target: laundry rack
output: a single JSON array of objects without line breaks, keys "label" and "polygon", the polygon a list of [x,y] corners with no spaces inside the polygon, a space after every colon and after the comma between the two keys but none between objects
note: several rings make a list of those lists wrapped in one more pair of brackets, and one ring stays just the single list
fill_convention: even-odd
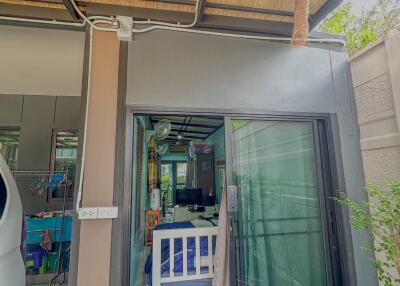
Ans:
[{"label": "laundry rack", "polygon": [[[54,187],[61,191],[63,195],[59,202],[62,202],[62,206],[60,214],[61,221],[60,225],[56,224],[56,228],[35,230],[26,231],[26,236],[30,233],[41,233],[45,230],[48,230],[55,234],[54,237],[59,237],[58,241],[59,245],[57,253],[57,259],[55,275],[51,280],[49,284],[50,286],[62,273],[64,274],[61,283],[65,280],[65,272],[62,271],[61,259],[63,246],[66,220],[67,189],[69,184],[68,179],[68,171],[13,171],[12,173],[17,184],[18,189],[23,196],[28,194],[23,194],[24,192],[28,192],[32,194],[32,196],[43,196],[47,203],[50,197],[50,191],[53,191]],[[27,247],[24,244],[24,249]]]}]

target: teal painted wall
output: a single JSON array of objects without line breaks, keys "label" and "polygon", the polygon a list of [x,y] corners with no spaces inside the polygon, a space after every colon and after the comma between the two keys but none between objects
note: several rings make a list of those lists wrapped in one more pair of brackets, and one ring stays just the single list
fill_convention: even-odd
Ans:
[{"label": "teal painted wall", "polygon": [[167,153],[161,156],[161,161],[187,161],[187,156],[189,156],[185,153],[171,153],[167,152]]},{"label": "teal painted wall", "polygon": [[217,161],[222,159],[225,160],[225,141],[224,134],[225,136],[225,131],[224,127],[222,127],[209,137],[206,141],[207,143],[212,144],[213,144],[213,147],[215,170],[214,176],[215,180],[215,186],[216,202],[219,203],[222,195],[222,190],[217,167],[216,168]]},{"label": "teal painted wall", "polygon": [[134,173],[132,175],[132,196],[131,211],[132,215],[131,222],[131,262],[130,266],[131,268],[130,285],[133,286],[139,271],[141,272],[145,269],[139,269],[139,265],[140,255],[144,248],[145,222],[145,210],[149,208],[150,204],[150,197],[147,190],[147,145],[146,136],[144,136],[143,161],[143,168],[141,188],[141,209],[140,211],[142,215],[141,220],[141,231],[138,235],[135,231],[135,216],[137,212],[135,208],[136,206],[136,199],[135,190],[134,186],[136,186],[136,177],[135,173],[136,167],[136,161],[135,157],[137,146],[137,130],[138,122],[141,122],[145,129],[149,127],[148,121],[146,116],[138,116],[134,118],[134,133],[133,144],[134,156],[132,169]]},{"label": "teal painted wall", "polygon": [[[135,216],[137,212],[135,208],[136,204],[136,198],[134,186],[136,185],[136,177],[134,172],[136,169],[136,163],[135,156],[138,142],[137,141],[137,126],[139,121],[146,129],[150,129],[150,125],[146,116],[136,116],[134,119],[133,143],[134,157],[132,167],[133,172],[132,177],[132,200],[131,204],[132,208],[131,229],[131,261],[130,266],[131,270],[130,281],[130,285],[134,286],[138,274],[145,270],[143,269],[139,269],[140,256],[144,248],[145,210],[150,207],[150,197],[147,190],[147,143],[144,138],[143,159],[143,164],[144,164],[142,180],[141,207],[141,231],[138,235],[135,231]],[[225,159],[224,128],[221,128],[206,140],[208,143],[213,144],[215,164],[218,159]],[[166,153],[168,154],[162,155],[162,160],[167,161],[183,161],[187,160],[187,154]],[[221,187],[218,179],[218,170],[215,168],[216,199],[219,204],[221,195]]]}]

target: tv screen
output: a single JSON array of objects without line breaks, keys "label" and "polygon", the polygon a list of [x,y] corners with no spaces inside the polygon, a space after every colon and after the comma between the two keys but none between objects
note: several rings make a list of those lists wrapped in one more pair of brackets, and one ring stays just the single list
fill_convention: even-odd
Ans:
[{"label": "tv screen", "polygon": [[186,189],[176,190],[176,198],[175,203],[181,205],[193,205],[198,204],[196,205],[201,205],[203,204],[202,199],[202,191],[201,187],[196,189]]}]

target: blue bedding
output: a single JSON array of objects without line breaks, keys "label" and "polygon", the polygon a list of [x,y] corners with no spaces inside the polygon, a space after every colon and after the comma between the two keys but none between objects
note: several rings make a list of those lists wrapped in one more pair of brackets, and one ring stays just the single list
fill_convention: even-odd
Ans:
[{"label": "blue bedding", "polygon": [[[161,257],[162,261],[161,272],[162,277],[168,277],[170,272],[169,253],[169,240],[162,240],[161,245]],[[174,268],[173,270],[176,275],[183,272],[183,266],[182,259],[183,261],[182,246],[182,239],[175,239],[174,244]],[[187,246],[188,253],[187,254],[188,263],[187,267],[188,273],[195,273],[195,238],[190,236],[187,240],[188,245]],[[171,223],[161,224],[156,227],[156,230],[165,229],[171,229],[194,228],[194,225],[190,222],[175,222]],[[200,256],[208,256],[208,241],[207,237],[200,237]],[[147,258],[145,266],[145,273],[148,274],[149,280],[149,285],[151,285],[152,259],[152,250]],[[212,247],[213,255],[215,252],[216,237],[213,237]]]}]

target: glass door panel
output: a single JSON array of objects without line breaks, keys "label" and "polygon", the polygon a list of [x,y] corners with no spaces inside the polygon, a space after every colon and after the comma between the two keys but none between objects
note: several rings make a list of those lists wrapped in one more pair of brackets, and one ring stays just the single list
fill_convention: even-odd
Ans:
[{"label": "glass door panel", "polygon": [[239,285],[270,286],[321,286],[328,285],[327,280],[325,254],[317,176],[313,128],[313,122],[300,122],[278,121],[231,119],[229,134],[232,160],[233,184],[237,186],[239,210],[235,216],[236,230],[237,279]]}]

